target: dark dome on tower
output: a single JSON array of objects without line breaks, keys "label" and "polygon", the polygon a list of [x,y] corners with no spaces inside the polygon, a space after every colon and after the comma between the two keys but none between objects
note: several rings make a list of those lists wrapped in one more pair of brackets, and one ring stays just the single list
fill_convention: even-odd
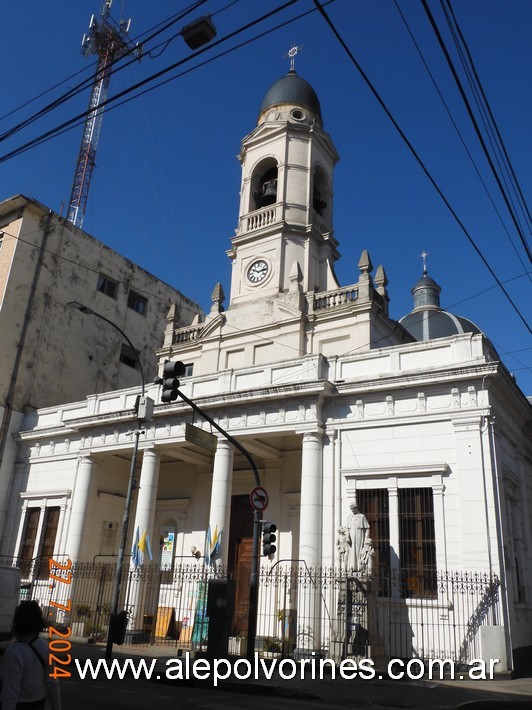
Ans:
[{"label": "dark dome on tower", "polygon": [[278,80],[269,88],[262,102],[259,113],[259,117],[268,109],[276,106],[285,105],[295,105],[303,107],[314,114],[322,122],[320,103],[316,93],[309,83],[299,76],[294,70],[290,70],[289,73]]},{"label": "dark dome on tower", "polygon": [[439,298],[441,288],[434,279],[428,276],[425,268],[423,275],[410,291],[414,297],[414,309],[399,321],[404,328],[418,341],[423,341],[460,334],[469,333],[477,334],[481,333],[480,329],[468,319],[454,315],[441,309]]}]

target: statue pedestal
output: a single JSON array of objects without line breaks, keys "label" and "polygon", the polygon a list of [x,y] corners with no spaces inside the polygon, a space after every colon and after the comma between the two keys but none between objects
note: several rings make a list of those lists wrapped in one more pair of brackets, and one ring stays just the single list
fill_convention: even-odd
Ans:
[{"label": "statue pedestal", "polygon": [[371,590],[371,579],[367,574],[360,573],[344,577],[339,582],[337,616],[332,625],[329,653],[330,658],[337,664],[347,658],[359,659],[364,658],[371,658],[377,667],[381,667],[385,660],[384,645],[379,633],[377,598],[376,592]]}]

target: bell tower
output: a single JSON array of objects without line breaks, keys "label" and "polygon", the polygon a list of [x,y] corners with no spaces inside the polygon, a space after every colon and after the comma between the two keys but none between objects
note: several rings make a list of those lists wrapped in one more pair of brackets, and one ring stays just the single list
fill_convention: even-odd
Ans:
[{"label": "bell tower", "polygon": [[232,261],[232,273],[230,303],[232,307],[260,299],[282,299],[283,295],[296,288],[303,293],[333,289],[338,286],[334,273],[334,264],[339,255],[332,228],[333,202],[333,169],[339,158],[331,139],[323,129],[320,104],[314,89],[292,69],[289,73],[274,83],[267,92],[260,107],[256,129],[243,139],[239,157],[242,167],[242,178],[238,226],[228,254]]}]

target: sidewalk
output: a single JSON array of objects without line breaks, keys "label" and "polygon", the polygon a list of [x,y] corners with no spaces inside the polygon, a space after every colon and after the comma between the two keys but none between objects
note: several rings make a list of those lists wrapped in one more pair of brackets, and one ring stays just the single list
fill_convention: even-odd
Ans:
[{"label": "sidewalk", "polygon": [[[152,646],[148,648],[115,646],[113,657],[120,660],[130,658],[136,661],[143,659],[157,661],[151,682],[179,688],[182,684],[203,689],[212,687],[214,693],[227,691],[300,700],[312,700],[315,704],[329,709],[356,706],[357,710],[375,710],[380,707],[389,710],[425,709],[444,710],[494,710],[500,708],[507,710],[532,710],[532,678],[484,681],[456,680],[433,681],[425,680],[393,680],[385,676],[366,680],[361,679],[345,680],[337,673],[336,678],[326,677],[322,680],[312,680],[307,666],[307,677],[302,679],[298,676],[290,680],[283,679],[276,671],[269,680],[263,676],[259,679],[240,680],[233,678],[219,682],[215,689],[212,680],[172,680],[165,677],[168,661],[178,657],[175,648]],[[79,660],[104,658],[105,649],[103,645],[73,643],[72,657]],[[76,671],[72,663],[70,670]]]},{"label": "sidewalk", "polygon": [[[240,680],[233,678],[219,682],[216,689],[211,680],[170,680],[165,677],[168,660],[177,658],[175,648],[151,646],[141,649],[134,647],[115,647],[115,658],[157,659],[153,682],[179,687],[183,683],[199,688],[212,687],[214,691],[226,691],[314,701],[327,708],[347,708],[356,703],[357,710],[382,708],[393,709],[432,708],[449,709],[494,710],[499,707],[508,710],[532,710],[532,678],[477,681],[457,680],[429,681],[393,680],[386,677],[379,678],[379,674],[372,680],[355,679],[346,681],[337,673],[336,678],[326,677],[322,680],[312,680],[308,671],[304,680],[299,677],[288,680],[284,679],[276,672],[269,681],[263,676],[259,679]],[[102,658],[105,650],[100,646],[77,646],[73,654],[78,658]]]}]

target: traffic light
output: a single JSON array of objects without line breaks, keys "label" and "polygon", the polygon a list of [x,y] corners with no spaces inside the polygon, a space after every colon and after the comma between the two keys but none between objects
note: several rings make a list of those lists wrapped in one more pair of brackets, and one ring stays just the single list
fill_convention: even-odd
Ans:
[{"label": "traffic light", "polygon": [[177,399],[177,390],[180,383],[178,377],[185,375],[185,366],[183,362],[179,361],[170,361],[166,360],[164,365],[163,372],[161,401],[167,403],[171,402]]},{"label": "traffic light", "polygon": [[273,555],[276,551],[276,546],[277,545],[273,544],[276,540],[275,532],[277,531],[277,527],[274,523],[268,522],[264,522],[262,525],[262,555],[267,556]]}]

